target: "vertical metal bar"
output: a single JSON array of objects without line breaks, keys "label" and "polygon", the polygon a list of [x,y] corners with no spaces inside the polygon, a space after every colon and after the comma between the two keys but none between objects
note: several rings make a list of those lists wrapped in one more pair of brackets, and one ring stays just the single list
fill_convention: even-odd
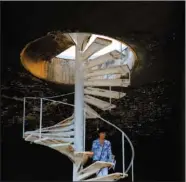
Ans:
[{"label": "vertical metal bar", "polygon": [[132,167],[131,165],[132,169],[132,182],[134,182],[134,161],[132,161]]},{"label": "vertical metal bar", "polygon": [[[83,67],[81,59],[81,55],[79,41],[79,37],[76,33],[77,37],[76,53],[75,58],[75,110],[74,114],[75,124],[75,134],[74,139],[75,149],[77,152],[81,152],[83,151],[84,143],[84,117],[84,109],[83,111],[84,105],[84,82]],[[77,181],[77,175],[78,167],[75,163],[73,166],[73,181]]]},{"label": "vertical metal bar", "polygon": [[41,97],[40,102],[40,138],[41,140],[41,136],[42,124],[42,115],[43,103],[43,99]]},{"label": "vertical metal bar", "polygon": [[131,74],[129,69],[129,83],[131,83]]},{"label": "vertical metal bar", "polygon": [[[110,106],[111,104],[111,95],[109,99],[110,99]],[[109,86],[110,90],[111,92],[111,86]],[[111,111],[111,108],[110,109]]]},{"label": "vertical metal bar", "polygon": [[26,98],[24,96],[23,103],[23,137],[24,139],[25,127],[25,108],[26,102]]},{"label": "vertical metal bar", "polygon": [[122,150],[123,164],[123,175],[125,172],[125,150],[124,141],[125,143],[124,138],[124,134],[122,132]]},{"label": "vertical metal bar", "polygon": [[121,46],[120,45],[120,50],[121,56],[120,54],[121,58],[121,63],[122,61],[122,43],[120,44]]},{"label": "vertical metal bar", "polygon": [[86,111],[84,109],[84,150],[85,152],[86,142]]}]

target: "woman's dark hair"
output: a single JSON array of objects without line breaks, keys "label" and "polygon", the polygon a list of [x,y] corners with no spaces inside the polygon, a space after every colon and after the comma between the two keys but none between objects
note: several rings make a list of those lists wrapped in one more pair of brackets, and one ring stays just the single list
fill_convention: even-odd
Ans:
[{"label": "woman's dark hair", "polygon": [[106,133],[106,129],[103,127],[101,127],[100,129],[99,127],[98,134],[102,133]]}]

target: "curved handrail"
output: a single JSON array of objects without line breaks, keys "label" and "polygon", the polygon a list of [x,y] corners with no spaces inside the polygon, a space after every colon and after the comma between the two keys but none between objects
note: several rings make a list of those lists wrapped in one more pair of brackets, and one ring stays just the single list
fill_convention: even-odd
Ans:
[{"label": "curved handrail", "polygon": [[54,96],[50,97],[42,97],[45,98],[49,99],[52,98],[56,98],[65,96],[74,94],[76,92],[72,92],[70,93],[59,95]]},{"label": "curved handrail", "polygon": [[[97,117],[108,124],[112,126],[122,133],[123,137],[124,135],[125,137],[129,143],[132,151],[132,155],[130,163],[128,167],[125,171],[127,173],[133,164],[134,159],[135,155],[134,148],[132,143],[129,138],[126,134],[125,132],[115,125],[108,121],[96,114],[90,111],[89,112]],[[73,106],[74,108],[74,105],[73,104],[69,104],[61,101],[56,101],[49,99],[44,99],[42,100],[47,100],[61,103],[65,105]],[[87,109],[86,108],[82,109],[86,112],[87,112]]]},{"label": "curved handrail", "polygon": [[76,92],[72,92],[70,93],[59,95],[54,96],[50,97],[25,97],[23,98],[34,99],[45,99],[56,98],[65,96],[74,94]]},{"label": "curved handrail", "polygon": [[[132,152],[131,160],[129,166],[128,164],[128,168],[124,171],[123,172],[123,177],[125,172],[126,174],[130,169],[132,166],[132,171],[133,169],[133,163],[135,155],[134,148],[132,143],[128,136],[127,136],[125,132],[115,125],[108,121],[103,118],[97,114],[96,114],[91,111],[89,111],[90,113],[94,115],[98,118],[110,125],[117,129],[118,131],[122,133],[122,137],[123,136],[126,138],[130,145]],[[56,102],[66,105],[70,106],[75,107],[75,105],[63,102],[64,101],[58,101],[50,99],[43,98],[39,98],[42,100],[46,100],[54,102]],[[84,110],[82,111],[87,112],[87,109],[85,108],[82,109]],[[133,171],[132,172],[132,180],[133,178]]]},{"label": "curved handrail", "polygon": [[[124,135],[129,143],[132,151],[132,155],[130,163],[128,167],[125,172],[127,173],[133,164],[135,154],[133,145],[129,138],[128,137],[125,133],[125,132],[120,129],[120,128],[108,121],[96,114],[90,111],[88,112],[90,112],[97,117],[108,124],[112,126],[122,133],[122,135]],[[84,110],[86,111],[85,107]]]},{"label": "curved handrail", "polygon": [[42,98],[40,99],[45,100],[55,102],[62,103],[62,104],[74,107],[76,107],[72,104],[71,104],[61,101],[57,101],[50,99]]}]

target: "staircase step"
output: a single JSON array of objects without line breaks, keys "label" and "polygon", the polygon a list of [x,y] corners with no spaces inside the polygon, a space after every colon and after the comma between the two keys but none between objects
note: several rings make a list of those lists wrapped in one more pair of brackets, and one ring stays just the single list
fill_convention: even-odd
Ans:
[{"label": "staircase step", "polygon": [[115,50],[113,51],[108,53],[100,56],[94,59],[92,59],[85,63],[85,70],[89,69],[93,67],[98,66],[105,63],[106,62],[113,60],[118,59],[121,57],[121,53],[119,51]]},{"label": "staircase step", "polygon": [[97,107],[105,111],[106,110],[108,110],[116,107],[116,106],[107,102],[91,96],[87,95],[84,96],[84,101],[89,104]]},{"label": "staircase step", "polygon": [[119,99],[125,96],[127,94],[125,93],[114,91],[103,89],[96,88],[90,87],[88,87],[84,89],[84,93],[90,95],[99,96],[107,98],[110,98]]},{"label": "staircase step", "polygon": [[[57,135],[47,134],[43,134],[42,132],[41,137],[40,139],[40,133],[33,133],[31,134],[25,134],[25,138],[26,136],[25,140],[27,141],[34,142],[35,140],[39,140],[44,138],[48,138],[50,140],[60,140],[65,143],[66,142],[72,143],[74,142],[74,138],[67,137],[63,137],[65,134],[66,133],[61,133],[61,135]],[[63,136],[62,135],[63,134]]]},{"label": "staircase step", "polygon": [[87,47],[86,46],[89,41],[91,37],[91,34],[85,33],[79,33],[78,36],[78,41],[81,51],[85,51],[83,50]]},{"label": "staircase step", "polygon": [[123,173],[113,173],[111,174],[110,174],[106,176],[99,177],[93,178],[86,180],[82,180],[85,181],[116,181],[120,179],[129,176],[126,174],[123,175]]},{"label": "staircase step", "polygon": [[[25,141],[34,142],[36,139],[36,141],[41,138],[38,136],[34,136],[31,134],[29,134],[25,132],[24,137]],[[42,137],[41,139],[43,139]]]},{"label": "staircase step", "polygon": [[76,33],[68,33],[71,38],[76,45],[77,43],[77,39],[76,41],[77,35]]},{"label": "staircase step", "polygon": [[54,144],[68,144],[68,142],[66,143],[60,140],[52,140],[48,138],[42,138],[44,139],[39,139],[34,141],[34,143],[47,146]]},{"label": "staircase step", "polygon": [[[53,133],[62,132],[66,133],[72,131],[70,130],[74,130],[74,125],[68,125],[70,126],[67,125],[66,127],[54,126],[52,127],[42,128],[41,132],[44,133],[42,132]],[[38,130],[30,131],[25,132],[26,136],[27,134],[31,134],[38,133],[36,134],[40,133],[40,131],[38,128]]]},{"label": "staircase step", "polygon": [[68,157],[70,157],[68,158],[74,162],[75,162],[75,156],[73,151],[70,151],[70,147],[74,148],[73,147],[70,143],[62,143],[60,144],[50,144],[49,147],[54,149],[55,150],[56,150],[61,153],[67,156]]},{"label": "staircase step", "polygon": [[72,123],[73,125],[74,121],[73,118],[74,120],[74,116],[73,115],[71,116],[70,117],[65,119],[66,120],[61,121],[55,125],[53,126],[56,126],[67,123]]},{"label": "staircase step", "polygon": [[44,128],[41,129],[44,131],[45,131],[49,129],[60,129],[65,128],[69,126],[73,126],[74,128],[74,123],[72,122],[68,122],[61,124],[57,124],[53,126]]},{"label": "staircase step", "polygon": [[[46,131],[52,129],[52,130],[55,129],[59,129],[66,128],[68,126],[73,126],[74,123],[73,116],[72,116],[68,118],[62,121],[61,121],[58,123],[52,126],[48,127],[46,127],[42,128],[42,131]],[[34,131],[40,131],[38,130],[40,129],[36,130]]]},{"label": "staircase step", "polygon": [[102,76],[111,74],[115,74],[126,75],[128,72],[129,74],[129,69],[127,65],[124,65],[120,66],[116,66],[103,69],[89,70],[85,73],[85,78],[88,78],[98,76]]},{"label": "staircase step", "polygon": [[60,127],[56,129],[52,128],[48,129],[42,129],[43,132],[47,132],[45,131],[50,132],[67,132],[71,130],[74,130],[74,125],[71,125],[61,128]]},{"label": "staircase step", "polygon": [[80,163],[84,165],[87,161],[89,157],[90,155],[91,157],[90,153],[91,154],[90,152],[74,152],[74,153],[76,160],[82,162]]},{"label": "staircase step", "polygon": [[121,79],[122,75],[123,74],[110,74],[112,75],[108,75],[96,76],[90,77],[86,80],[112,80]]},{"label": "staircase step", "polygon": [[46,133],[42,133],[42,136],[49,137],[69,137],[74,136],[74,131],[69,131],[63,132],[59,131],[61,132],[51,132],[53,131]]},{"label": "staircase step", "polygon": [[109,167],[113,165],[113,163],[100,161],[98,161],[92,164],[86,168],[82,170],[78,173],[78,180],[80,180],[80,181],[87,178],[92,175],[99,171],[101,169],[105,167]]},{"label": "staircase step", "polygon": [[[42,137],[56,137],[54,136],[59,137],[67,137],[74,136],[74,131],[59,132],[51,132],[53,131],[46,133],[41,132],[43,133],[41,133]],[[39,131],[35,132],[36,131],[32,132],[28,132],[25,134],[32,134],[34,136],[40,136],[40,135]]]},{"label": "staircase step", "polygon": [[98,115],[100,118],[100,116],[95,110],[91,108],[88,104],[84,103],[86,111],[86,118],[89,119],[97,118]]},{"label": "staircase step", "polygon": [[25,135],[26,136],[25,140],[28,141],[38,144],[46,146],[58,151],[59,152],[67,156],[71,160],[73,161],[71,162],[75,162],[75,157],[74,152],[70,150],[70,147],[73,148],[75,147],[71,144],[72,142],[72,141],[64,143],[66,142],[63,140],[57,140],[47,137],[49,138],[43,138],[42,136],[41,140],[39,136]]},{"label": "staircase step", "polygon": [[84,86],[101,86],[99,87],[104,86],[108,87],[110,86],[115,87],[113,86],[118,87],[116,86],[120,87],[118,86],[123,87],[127,87],[131,84],[130,83],[129,79],[89,79],[84,81]]},{"label": "staircase step", "polygon": [[84,52],[82,55],[82,61],[86,60],[90,57],[95,53],[107,46],[112,43],[112,41],[107,39],[97,37],[91,44]]}]

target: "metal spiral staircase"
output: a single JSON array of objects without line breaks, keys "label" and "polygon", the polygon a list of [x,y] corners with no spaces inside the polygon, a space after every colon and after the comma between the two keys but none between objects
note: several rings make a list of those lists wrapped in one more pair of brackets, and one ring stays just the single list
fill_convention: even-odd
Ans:
[{"label": "metal spiral staircase", "polygon": [[[134,181],[133,167],[134,155],[134,149],[130,140],[123,131],[112,123],[102,118],[90,105],[104,111],[116,108],[116,105],[111,103],[111,99],[119,99],[125,96],[126,93],[116,91],[112,91],[112,87],[128,87],[130,83],[131,70],[134,64],[135,58],[130,55],[133,53],[130,48],[125,46],[121,43],[121,51],[115,50],[108,51],[104,54],[101,53],[94,56],[97,53],[112,44],[112,39],[98,36],[91,40],[91,34],[75,33],[71,33],[67,35],[75,42],[75,55],[74,66],[69,69],[74,69],[75,95],[75,105],[73,105],[59,101],[55,101],[48,98],[41,98],[40,107],[40,128],[33,131],[23,131],[23,136],[25,140],[52,148],[69,157],[74,164],[73,175],[73,181],[115,181],[127,177],[130,169],[131,169],[132,181]],[[112,126],[122,133],[123,172],[117,172],[101,177],[89,178],[94,174],[95,174],[101,169],[105,167],[111,167],[114,163],[98,161],[85,168],[83,167],[90,155],[90,152],[85,152],[85,129],[86,119],[93,119],[98,118]],[[70,117],[50,127],[42,127],[42,108],[43,100],[45,100],[62,103],[74,107],[74,114]],[[132,157],[129,165],[125,167],[125,146],[124,148],[125,139],[130,145],[132,153]],[[26,96],[24,99],[24,106],[23,125],[25,121],[25,110]],[[109,102],[104,100],[110,98]]]}]

